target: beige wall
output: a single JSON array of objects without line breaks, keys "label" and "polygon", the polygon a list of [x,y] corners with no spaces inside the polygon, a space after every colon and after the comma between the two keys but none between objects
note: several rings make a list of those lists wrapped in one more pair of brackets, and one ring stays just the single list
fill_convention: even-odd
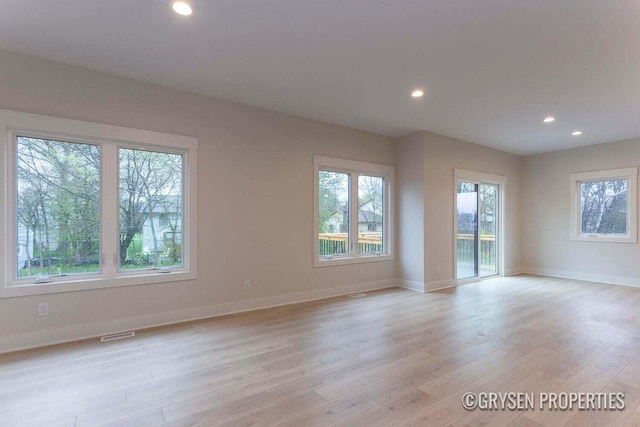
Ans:
[{"label": "beige wall", "polygon": [[[359,265],[312,268],[313,188],[312,155],[317,154],[394,165],[394,147],[392,139],[329,124],[303,119],[41,60],[0,52],[0,108],[191,136],[199,138],[198,249],[199,278],[195,281],[4,299],[0,299],[0,352],[5,347],[26,346],[137,326],[215,313],[202,307],[261,298],[261,305],[332,294],[338,286],[345,291],[395,284],[395,261],[362,264],[365,274],[359,274]],[[49,317],[37,318],[37,303],[49,302]],[[252,280],[252,290],[243,290],[244,279]],[[285,300],[271,297],[300,293]],[[247,309],[251,304],[238,304],[230,308]]]},{"label": "beige wall", "polygon": [[[396,154],[400,178],[409,173],[401,171],[405,165],[412,165],[411,181],[414,188],[418,187],[420,179],[417,175],[423,172],[422,181],[424,191],[421,198],[424,229],[424,233],[410,241],[400,242],[399,276],[402,281],[414,281],[417,275],[409,275],[414,271],[404,266],[417,265],[415,257],[421,257],[418,262],[422,265],[424,290],[454,285],[453,227],[455,190],[454,185],[454,169],[463,169],[488,174],[505,176],[507,180],[505,200],[505,246],[504,251],[505,274],[511,274],[519,271],[520,253],[520,233],[521,201],[520,194],[522,157],[466,142],[427,132],[421,132],[396,144]],[[403,204],[400,208],[399,235],[401,239],[406,235],[418,231],[402,223],[409,214],[414,222],[419,223],[414,214],[403,213]],[[414,156],[422,156],[422,165],[416,165]],[[418,288],[410,283],[403,283],[406,287]],[[399,191],[402,197],[403,190],[401,187]],[[418,145],[422,143],[422,151]]]},{"label": "beige wall", "polygon": [[524,181],[523,194],[526,208],[524,212],[522,232],[523,242],[524,270],[529,272],[582,279],[640,286],[640,248],[639,244],[570,241],[569,237],[570,223],[570,173],[631,167],[640,165],[640,139],[630,141],[618,142],[524,157],[523,177]]},{"label": "beige wall", "polygon": [[[504,268],[505,274],[519,272],[520,260],[521,176],[522,158],[512,154],[431,133],[425,132],[425,234],[425,282],[433,287],[438,287],[443,282],[454,278],[453,234],[454,202],[455,193],[454,184],[454,168],[507,177],[507,181],[504,200]],[[447,230],[447,223],[451,224],[451,230]],[[440,274],[436,271],[440,265]]]},{"label": "beige wall", "polygon": [[[162,323],[396,284],[426,290],[454,284],[453,238],[454,178],[455,168],[507,177],[505,216],[505,273],[516,273],[522,265],[525,271],[640,285],[640,245],[569,241],[569,173],[640,165],[640,140],[522,157],[423,131],[397,140],[315,121],[303,119],[77,68],[0,51],[0,108],[192,136],[199,138],[198,249],[199,278],[195,281],[127,287],[39,296],[0,299],[0,350],[28,346]],[[396,261],[312,268],[313,179],[312,156],[318,154],[396,166]],[[39,302],[49,302],[50,316],[38,318],[36,308]],[[243,280],[250,279],[254,289],[243,290]]]},{"label": "beige wall", "polygon": [[397,178],[396,182],[397,232],[396,240],[398,271],[399,278],[403,281],[402,286],[422,291],[424,290],[424,174],[424,139],[422,133],[417,133],[400,139],[396,143],[396,172]]}]

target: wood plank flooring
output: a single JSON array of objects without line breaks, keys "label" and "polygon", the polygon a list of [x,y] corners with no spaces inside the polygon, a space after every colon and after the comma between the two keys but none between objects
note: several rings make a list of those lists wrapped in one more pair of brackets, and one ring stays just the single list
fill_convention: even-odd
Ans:
[{"label": "wood plank flooring", "polygon": [[[437,426],[492,425],[500,426],[585,425],[640,426],[640,289],[528,275],[494,279],[427,294],[398,289],[373,292],[362,298],[340,297],[143,331],[132,339],[107,343],[87,341],[0,356],[0,426],[157,426]],[[465,411],[460,404],[464,392],[625,392],[625,410],[616,412],[572,411]]]}]

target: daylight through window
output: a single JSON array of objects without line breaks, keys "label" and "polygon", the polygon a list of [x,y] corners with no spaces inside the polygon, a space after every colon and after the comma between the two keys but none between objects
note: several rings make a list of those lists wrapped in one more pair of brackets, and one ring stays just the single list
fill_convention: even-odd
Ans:
[{"label": "daylight through window", "polygon": [[182,155],[121,148],[119,155],[119,202],[120,220],[119,263],[120,269],[144,269],[150,266],[159,267],[180,266],[182,262],[182,178],[183,166]]},{"label": "daylight through window", "polygon": [[[0,214],[7,231],[1,250],[0,276],[3,280],[0,297],[192,279],[196,277],[195,258],[188,255],[195,252],[195,219],[197,142],[194,138],[0,110],[0,135],[7,172],[2,179],[5,207]],[[15,131],[12,129],[31,129],[34,124],[40,129]]]},{"label": "daylight through window", "polygon": [[572,228],[571,239],[576,240],[588,240],[610,242],[633,242],[637,241],[636,232],[636,204],[637,168],[622,169],[571,174],[571,187],[573,195],[572,206]]},{"label": "daylight through window", "polygon": [[315,240],[315,266],[377,260],[391,257],[390,231],[386,225],[391,214],[390,196],[393,167],[319,156],[315,156],[314,160],[316,179]]},{"label": "daylight through window", "polygon": [[628,179],[619,179],[615,180],[609,180],[585,182],[580,182],[580,215],[581,233],[586,234],[599,234],[603,235],[614,234],[626,235],[627,231],[628,197]]},{"label": "daylight through window", "polygon": [[49,276],[55,275],[59,276],[83,273],[95,273],[99,271],[100,241],[100,147],[96,145],[75,143],[22,136],[17,136],[17,262],[14,268],[18,277]]}]

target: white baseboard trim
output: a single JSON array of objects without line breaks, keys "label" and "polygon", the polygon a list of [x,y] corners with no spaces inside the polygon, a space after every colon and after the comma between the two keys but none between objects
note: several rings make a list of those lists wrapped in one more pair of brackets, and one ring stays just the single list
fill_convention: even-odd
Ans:
[{"label": "white baseboard trim", "polygon": [[544,276],[563,278],[577,280],[611,284],[635,287],[640,287],[640,279],[607,275],[602,275],[587,273],[567,271],[562,270],[544,269],[529,267],[522,267],[522,273]]},{"label": "white baseboard trim", "polygon": [[398,280],[398,286],[405,289],[423,293],[425,292],[425,284],[421,282],[418,282],[406,280],[400,280],[402,279]]},{"label": "white baseboard trim", "polygon": [[39,331],[16,335],[0,337],[0,354],[99,337],[105,335],[135,330],[139,330],[237,313],[328,298],[360,292],[397,287],[399,282],[394,279],[366,282],[344,286],[255,299],[194,308],[183,310],[118,319],[110,321],[93,323]]},{"label": "white baseboard trim", "polygon": [[452,279],[429,282],[425,284],[425,292],[430,292],[442,290],[454,287],[457,285],[456,280]]},{"label": "white baseboard trim", "polygon": [[505,276],[512,276],[524,273],[524,271],[522,267],[513,267],[515,268],[510,268],[506,269],[505,274]]}]

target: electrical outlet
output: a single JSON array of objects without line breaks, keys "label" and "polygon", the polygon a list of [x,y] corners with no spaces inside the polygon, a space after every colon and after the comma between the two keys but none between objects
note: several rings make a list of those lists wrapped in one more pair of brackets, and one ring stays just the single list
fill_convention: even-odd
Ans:
[{"label": "electrical outlet", "polygon": [[364,275],[365,268],[362,266],[360,267],[359,268],[359,273],[360,275]]},{"label": "electrical outlet", "polygon": [[249,280],[245,280],[244,283],[244,289],[246,290],[251,289],[251,281]]},{"label": "electrical outlet", "polygon": [[441,267],[438,265],[436,269],[436,273],[437,271],[438,275],[441,271]]},{"label": "electrical outlet", "polygon": [[41,303],[39,304],[38,305],[38,316],[42,317],[43,316],[48,316],[48,303]]}]

